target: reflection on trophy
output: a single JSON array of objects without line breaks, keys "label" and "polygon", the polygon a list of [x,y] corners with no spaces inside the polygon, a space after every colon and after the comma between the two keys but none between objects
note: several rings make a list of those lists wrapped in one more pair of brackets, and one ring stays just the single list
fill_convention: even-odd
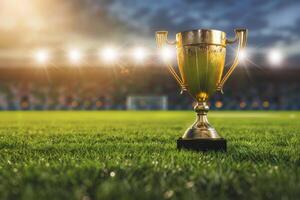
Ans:
[{"label": "reflection on trophy", "polygon": [[[207,117],[207,113],[209,109],[208,102],[210,97],[217,91],[223,92],[222,89],[224,84],[238,64],[240,51],[246,46],[247,38],[247,29],[235,29],[235,38],[231,40],[226,38],[226,33],[218,30],[200,29],[196,30],[181,32],[176,34],[176,41],[170,43],[167,39],[168,31],[160,31],[156,32],[156,40],[158,48],[163,49],[168,44],[172,44],[176,45],[177,51],[177,58],[180,76],[177,74],[174,68],[169,62],[165,62],[169,70],[181,87],[182,92],[187,92],[197,103],[194,109],[197,114],[197,118],[195,122],[191,127],[187,129],[183,136],[177,140],[177,149],[189,149],[202,151],[211,150],[217,150],[226,151],[226,140],[220,136],[214,128],[209,124]],[[225,63],[226,48],[226,44],[230,44],[238,42],[237,54],[236,55],[232,65],[222,78],[223,71]]]}]

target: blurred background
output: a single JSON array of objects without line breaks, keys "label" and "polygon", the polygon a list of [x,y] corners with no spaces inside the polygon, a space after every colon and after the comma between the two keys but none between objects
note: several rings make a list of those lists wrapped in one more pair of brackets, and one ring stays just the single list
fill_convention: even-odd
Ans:
[{"label": "blurred background", "polygon": [[[300,2],[295,0],[278,1],[274,0],[259,1],[255,0],[227,1],[167,0],[163,1],[113,0],[27,0],[25,4],[22,0],[0,0],[0,110],[85,110],[132,109],[163,109],[178,110],[191,109],[193,101],[187,94],[180,95],[180,89],[169,73],[155,47],[154,31],[163,30],[169,31],[170,40],[174,39],[176,33],[182,31],[203,28],[218,29],[226,32],[229,37],[234,37],[234,28],[244,27],[249,29],[248,47],[241,57],[241,63],[225,85],[223,95],[217,93],[211,100],[210,108],[220,110],[300,110]],[[227,62],[229,67],[235,52],[235,45],[228,48]],[[167,56],[175,62],[174,47]]]}]

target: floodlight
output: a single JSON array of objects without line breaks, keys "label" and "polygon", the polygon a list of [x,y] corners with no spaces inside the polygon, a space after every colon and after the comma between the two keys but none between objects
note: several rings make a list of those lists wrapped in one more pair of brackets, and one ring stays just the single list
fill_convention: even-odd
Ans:
[{"label": "floodlight", "polygon": [[247,50],[244,49],[240,51],[239,54],[239,59],[241,62],[245,61],[248,57],[249,55]]},{"label": "floodlight", "polygon": [[49,59],[49,54],[47,50],[41,49],[42,50],[38,50],[35,54],[34,57],[37,63],[41,64],[45,64]]},{"label": "floodlight", "polygon": [[140,47],[136,47],[133,51],[133,56],[135,60],[139,62],[143,61],[146,57],[146,52],[144,48]]},{"label": "floodlight", "polygon": [[274,49],[270,51],[268,55],[268,59],[270,63],[270,64],[274,65],[278,65],[282,63],[283,59],[283,54],[278,50]]},{"label": "floodlight", "polygon": [[109,62],[114,62],[118,57],[118,55],[116,49],[115,49],[111,47],[107,47],[103,49],[100,53],[100,55],[104,61]]},{"label": "floodlight", "polygon": [[82,53],[77,49],[73,49],[69,51],[68,55],[70,62],[76,64],[74,63],[79,63],[82,58]]},{"label": "floodlight", "polygon": [[162,59],[166,61],[168,61],[172,59],[174,55],[174,52],[169,47],[165,47],[163,48],[162,48],[160,52],[159,52]]}]

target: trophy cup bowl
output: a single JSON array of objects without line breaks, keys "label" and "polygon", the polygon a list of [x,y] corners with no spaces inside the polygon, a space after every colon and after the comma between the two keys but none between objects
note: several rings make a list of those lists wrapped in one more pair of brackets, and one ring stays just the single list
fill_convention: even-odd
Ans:
[{"label": "trophy cup bowl", "polygon": [[[176,41],[170,43],[167,38],[168,32],[166,31],[160,31],[156,32],[156,42],[159,49],[163,49],[167,44],[176,45],[177,53],[177,59],[179,71],[179,76],[174,67],[166,60],[166,64],[170,72],[178,83],[182,92],[187,92],[197,103],[194,109],[197,114],[197,118],[193,125],[187,129],[183,136],[177,140],[177,149],[188,149],[201,151],[214,150],[226,151],[227,145],[226,140],[220,136],[214,128],[209,124],[207,117],[207,113],[209,109],[208,103],[209,99],[215,92],[219,91],[223,93],[223,86],[238,64],[240,51],[245,48],[247,41],[247,29],[238,28],[240,29],[235,29],[235,39],[226,39],[226,33],[222,31],[209,29],[202,29],[180,32],[176,34]],[[232,65],[222,78],[225,64],[226,48],[227,44],[230,44],[238,42],[237,52]]]}]

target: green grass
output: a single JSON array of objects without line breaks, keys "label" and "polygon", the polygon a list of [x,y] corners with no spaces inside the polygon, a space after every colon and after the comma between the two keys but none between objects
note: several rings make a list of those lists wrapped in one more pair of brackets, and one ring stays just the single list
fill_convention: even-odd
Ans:
[{"label": "green grass", "polygon": [[228,140],[228,153],[218,153],[214,152],[200,153],[176,150],[176,140],[194,120],[194,112],[122,112],[112,111],[110,112],[0,112],[0,199],[142,199],[299,199],[300,195],[300,112],[224,112],[210,111],[209,116],[210,121],[221,135]]}]

